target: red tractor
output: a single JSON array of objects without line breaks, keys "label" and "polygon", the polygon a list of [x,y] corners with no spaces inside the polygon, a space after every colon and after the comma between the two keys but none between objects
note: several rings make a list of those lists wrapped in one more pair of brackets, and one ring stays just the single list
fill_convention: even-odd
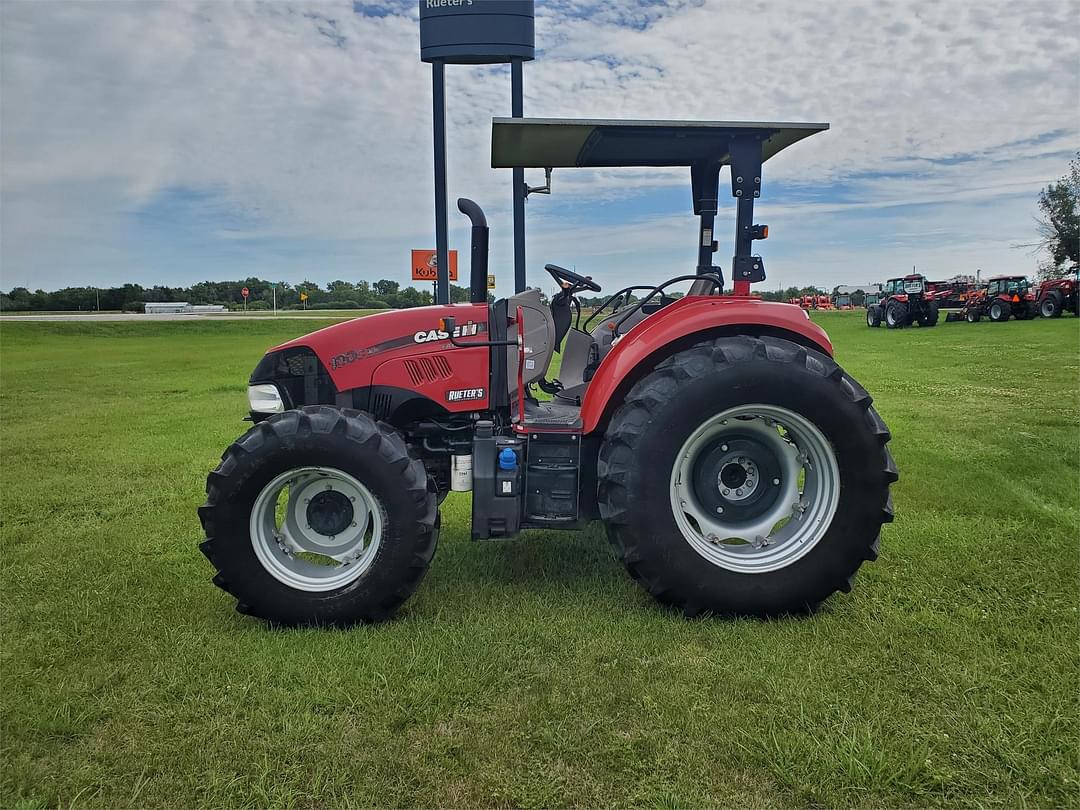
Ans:
[{"label": "red tractor", "polygon": [[877,328],[883,321],[889,329],[902,328],[915,323],[925,327],[935,326],[939,318],[939,308],[934,293],[929,287],[925,277],[919,274],[914,274],[888,280],[884,286],[880,302],[867,307],[866,317],[868,326]]},{"label": "red tractor", "polygon": [[[207,500],[199,512],[206,538],[200,547],[216,570],[213,582],[236,599],[239,611],[282,625],[338,625],[387,619],[414,592],[432,561],[440,531],[440,505],[449,492],[471,492],[471,535],[474,540],[505,539],[525,529],[578,529],[599,518],[627,571],[655,598],[684,612],[770,616],[811,610],[836,590],[848,591],[859,565],[878,556],[880,526],[893,518],[889,486],[899,475],[887,447],[890,435],[866,390],[835,362],[827,334],[796,307],[751,298],[749,284],[765,279],[763,259],[750,250],[765,229],[752,221],[764,160],[828,125],[495,119],[492,137],[492,167],[689,166],[699,226],[696,272],[658,282],[629,301],[630,287],[616,292],[583,323],[577,295],[601,290],[591,278],[552,264],[545,266],[560,290],[545,307],[539,290],[527,289],[489,305],[486,299],[488,225],[478,205],[462,198],[457,206],[472,222],[471,302],[382,313],[334,325],[270,349],[254,368],[247,390],[253,427],[229,447],[207,481]],[[727,164],[737,205],[732,295],[726,295],[713,237],[721,168]],[[548,376],[554,352],[562,353],[557,379]],[[668,293],[679,282],[691,284],[682,299]]]},{"label": "red tractor", "polygon": [[961,316],[970,323],[977,323],[984,315],[994,322],[1005,322],[1015,316],[1017,320],[1028,320],[1036,317],[1038,313],[1036,298],[1027,277],[1020,275],[1003,275],[989,279],[984,287],[967,297]]},{"label": "red tractor", "polygon": [[1039,285],[1035,294],[1039,313],[1042,317],[1051,318],[1060,317],[1064,311],[1070,311],[1075,314],[1080,313],[1080,285],[1077,273],[1073,273],[1063,278],[1044,281]]}]

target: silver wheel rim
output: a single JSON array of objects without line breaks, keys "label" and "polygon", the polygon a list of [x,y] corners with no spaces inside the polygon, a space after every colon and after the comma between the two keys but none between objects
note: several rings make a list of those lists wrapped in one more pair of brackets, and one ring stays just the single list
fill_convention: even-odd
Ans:
[{"label": "silver wheel rim", "polygon": [[[793,411],[773,405],[753,404],[729,409],[705,421],[687,439],[677,454],[670,481],[670,500],[675,520],[685,540],[699,555],[720,568],[741,573],[766,573],[787,567],[812,550],[828,530],[836,511],[840,492],[839,468],[831,444],[813,423]],[[718,470],[713,493],[713,473]]]},{"label": "silver wheel rim", "polygon": [[334,590],[355,581],[372,565],[383,536],[384,519],[381,506],[368,488],[351,475],[333,468],[303,467],[280,474],[265,486],[256,498],[249,520],[251,541],[259,562],[275,579],[292,588],[313,592]]},{"label": "silver wheel rim", "polygon": [[866,319],[869,326],[873,326],[873,314],[872,310],[868,310]]},{"label": "silver wheel rim", "polygon": [[896,325],[897,321],[895,314],[895,310],[890,308],[886,312],[886,316],[887,322],[891,325]]}]

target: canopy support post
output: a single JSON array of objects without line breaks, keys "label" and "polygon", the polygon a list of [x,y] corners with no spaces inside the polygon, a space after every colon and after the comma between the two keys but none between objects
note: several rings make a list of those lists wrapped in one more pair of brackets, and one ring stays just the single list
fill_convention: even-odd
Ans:
[{"label": "canopy support post", "polygon": [[736,198],[736,216],[735,249],[732,267],[732,277],[735,296],[750,296],[750,284],[765,280],[764,263],[760,256],[752,256],[752,244],[754,237],[754,201],[761,194],[762,146],[760,138],[755,136],[747,138],[733,138],[729,145],[732,196]]}]

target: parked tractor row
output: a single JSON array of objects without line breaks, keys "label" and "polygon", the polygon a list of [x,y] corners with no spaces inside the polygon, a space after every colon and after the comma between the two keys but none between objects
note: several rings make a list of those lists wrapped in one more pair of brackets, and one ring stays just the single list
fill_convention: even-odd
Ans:
[{"label": "parked tractor row", "polygon": [[805,295],[800,298],[792,298],[788,300],[788,303],[798,306],[805,310],[832,310],[837,309],[830,295]]},{"label": "parked tractor row", "polygon": [[1034,284],[1024,275],[1003,275],[990,278],[983,285],[957,280],[942,282],[928,281],[923,275],[914,274],[887,281],[879,301],[867,305],[866,319],[869,327],[878,327],[884,322],[887,328],[894,329],[917,324],[924,327],[936,326],[941,310],[950,310],[946,315],[946,321],[964,320],[973,324],[985,317],[994,322],[1004,322],[1010,319],[1029,320],[1040,315],[1047,318],[1058,317],[1065,311],[1078,312],[1078,293],[1080,289],[1076,275]]}]

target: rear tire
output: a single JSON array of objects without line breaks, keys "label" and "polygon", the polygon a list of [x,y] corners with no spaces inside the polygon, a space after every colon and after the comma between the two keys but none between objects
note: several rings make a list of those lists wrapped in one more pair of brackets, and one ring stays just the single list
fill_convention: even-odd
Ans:
[{"label": "rear tire", "polygon": [[995,300],[990,304],[988,314],[989,318],[992,322],[999,323],[1007,322],[1011,316],[1011,305],[999,300]]},{"label": "rear tire", "polygon": [[[599,506],[612,545],[632,576],[655,598],[684,612],[769,616],[811,610],[837,590],[847,591],[862,561],[877,559],[881,524],[893,520],[889,486],[899,476],[887,448],[889,430],[871,406],[871,396],[825,354],[782,339],[739,336],[703,342],[668,359],[633,387],[606,430],[598,462]],[[790,476],[766,457],[754,458],[754,451],[725,446],[722,441],[754,443],[754,434],[784,451],[834,460],[837,478],[811,491],[809,466],[794,503],[805,505],[797,518],[787,499]],[[755,543],[736,545],[713,534],[703,548],[706,522],[691,524],[676,495],[689,485],[714,507],[735,533],[744,520],[770,522],[775,507],[789,513]],[[767,420],[733,415],[731,424],[715,421],[738,409],[785,415],[802,432],[782,434]],[[686,450],[709,425],[720,425],[714,444],[694,457]],[[740,486],[724,478],[732,471],[745,482],[735,505],[706,489]],[[785,551],[784,533],[789,524],[808,547]],[[719,451],[752,457],[737,459],[749,472],[741,473]],[[817,508],[829,491],[834,499],[831,514]],[[689,477],[683,481],[682,470],[687,463],[704,465]],[[806,534],[796,521],[807,515]],[[805,433],[807,440],[788,440]]]},{"label": "rear tire", "polygon": [[867,325],[872,328],[880,327],[882,319],[881,306],[874,304],[867,307],[867,316],[866,314]]},{"label": "rear tire", "polygon": [[939,320],[939,306],[936,302],[932,302],[927,305],[927,312],[920,320],[920,325],[924,327],[931,327],[936,326]]},{"label": "rear tire", "polygon": [[1039,314],[1045,318],[1053,318],[1060,317],[1063,309],[1060,295],[1051,290],[1042,300],[1039,305]]},{"label": "rear tire", "polygon": [[218,572],[212,581],[237,599],[237,611],[281,625],[340,625],[387,620],[414,591],[427,571],[437,545],[438,517],[435,493],[429,492],[424,464],[410,457],[405,443],[393,429],[362,412],[325,406],[311,406],[278,414],[254,426],[224,452],[221,463],[207,478],[207,501],[198,511],[207,538],[199,547]]}]

